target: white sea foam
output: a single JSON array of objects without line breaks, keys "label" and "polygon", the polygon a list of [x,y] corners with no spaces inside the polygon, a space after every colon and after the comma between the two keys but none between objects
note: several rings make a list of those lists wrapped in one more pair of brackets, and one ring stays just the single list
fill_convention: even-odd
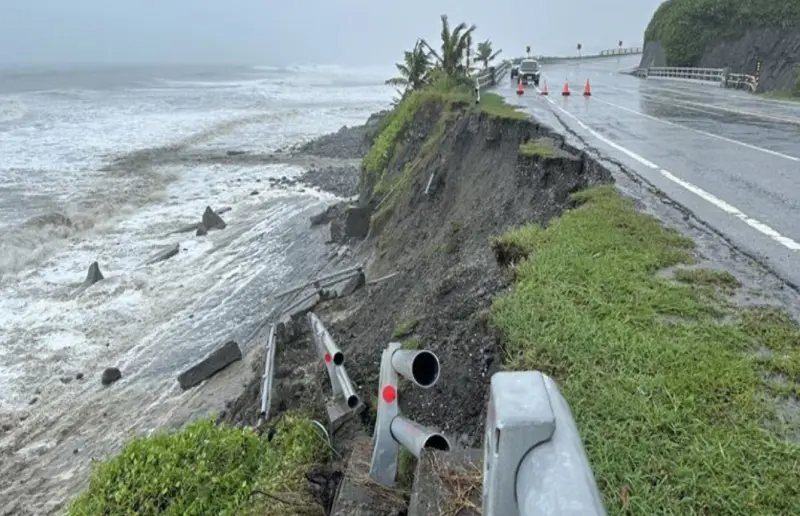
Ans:
[{"label": "white sea foam", "polygon": [[[63,502],[86,473],[89,457],[102,455],[120,444],[131,430],[142,431],[219,408],[222,399],[236,393],[240,379],[200,395],[178,390],[174,375],[230,337],[243,343],[273,307],[269,294],[284,285],[292,274],[311,274],[327,254],[323,234],[308,229],[308,216],[333,197],[300,187],[270,189],[267,178],[298,175],[301,169],[281,165],[241,166],[154,159],[225,148],[264,152],[352,124],[363,122],[370,112],[384,107],[392,93],[383,87],[289,91],[275,82],[304,83],[296,77],[252,81],[226,80],[213,86],[162,83],[154,89],[132,87],[103,92],[78,89],[65,94],[35,92],[23,99],[28,110],[17,125],[0,133],[0,222],[5,226],[0,235],[0,422],[8,422],[12,430],[0,436],[0,477],[14,480],[0,488],[0,513],[6,500],[37,512]],[[206,206],[233,208],[223,216],[229,227],[202,237],[172,231],[197,221]],[[140,148],[171,148],[103,169],[113,158]],[[79,288],[90,263],[97,260],[106,279],[85,290]],[[98,375],[108,366],[120,367],[124,378],[109,389],[101,388]],[[179,242],[181,252],[163,263],[143,264],[154,252]],[[232,374],[248,374],[240,365]]]}]

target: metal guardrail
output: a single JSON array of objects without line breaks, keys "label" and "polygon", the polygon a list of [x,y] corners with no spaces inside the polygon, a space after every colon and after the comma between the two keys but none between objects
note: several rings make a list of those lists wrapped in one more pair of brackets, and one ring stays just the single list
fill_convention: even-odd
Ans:
[{"label": "metal guardrail", "polygon": [[500,83],[505,74],[510,70],[511,62],[506,60],[497,66],[491,66],[484,70],[480,70],[474,74],[474,77],[478,86],[479,91],[481,91],[496,85]]},{"label": "metal guardrail", "polygon": [[603,57],[608,56],[614,56],[633,55],[642,54],[644,50],[640,47],[630,47],[626,48],[616,48],[608,49],[600,51],[598,55]]},{"label": "metal guardrail", "polygon": [[538,371],[500,372],[492,375],[484,438],[484,468],[482,513],[487,516],[605,516],[606,512],[578,431],[569,407],[552,379]]},{"label": "metal guardrail", "polygon": [[312,333],[312,337],[319,356],[325,365],[332,388],[332,401],[333,407],[329,405],[329,416],[333,422],[342,415],[357,408],[362,403],[356,392],[344,366],[344,355],[318,317],[311,312],[306,315]]},{"label": "metal guardrail", "polygon": [[707,68],[685,67],[650,67],[648,68],[636,68],[630,74],[643,78],[685,79],[717,83],[722,87],[748,90],[754,94],[758,87],[758,77],[747,74],[731,73],[729,68]]},{"label": "metal guardrail", "polygon": [[370,476],[377,482],[385,486],[394,486],[396,480],[400,449],[401,445],[419,459],[423,449],[434,449],[449,451],[451,447],[449,440],[442,434],[435,430],[421,425],[401,415],[398,404],[398,375],[405,377],[418,387],[427,388],[431,387],[438,381],[440,366],[439,361],[435,354],[427,350],[403,350],[400,343],[391,342],[383,352],[380,369],[378,406],[373,441],[373,452],[370,465]]}]

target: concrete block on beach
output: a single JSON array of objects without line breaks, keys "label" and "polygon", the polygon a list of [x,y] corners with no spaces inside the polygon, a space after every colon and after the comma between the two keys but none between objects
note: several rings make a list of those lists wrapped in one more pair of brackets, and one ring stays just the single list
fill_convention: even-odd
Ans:
[{"label": "concrete block on beach", "polygon": [[213,352],[201,361],[187,370],[178,375],[177,379],[182,389],[186,390],[198,385],[232,363],[242,359],[242,353],[238,344],[232,340],[227,342],[221,347]]}]

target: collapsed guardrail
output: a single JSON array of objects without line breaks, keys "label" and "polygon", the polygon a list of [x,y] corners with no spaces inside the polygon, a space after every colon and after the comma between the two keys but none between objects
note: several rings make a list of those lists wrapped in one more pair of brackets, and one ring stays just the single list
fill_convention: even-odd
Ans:
[{"label": "collapsed guardrail", "polygon": [[395,484],[401,445],[419,459],[423,449],[434,449],[449,451],[451,447],[449,440],[439,432],[419,424],[401,415],[398,404],[398,375],[402,376],[420,388],[431,388],[438,380],[440,368],[438,357],[429,350],[404,350],[399,342],[393,342],[388,344],[382,355],[380,370],[378,406],[373,441],[373,451],[370,467],[370,476],[380,484],[391,487]]},{"label": "collapsed guardrail", "polygon": [[730,68],[707,68],[685,67],[650,67],[646,68],[636,68],[630,74],[642,78],[686,79],[706,82],[719,83],[721,87],[729,88],[742,89],[755,93],[759,83],[758,76],[730,72]]},{"label": "collapsed guardrail", "polygon": [[357,409],[361,402],[344,367],[344,354],[335,342],[319,318],[314,313],[310,312],[306,316],[319,357],[325,365],[331,385],[332,393],[331,399],[327,406],[329,420],[333,424],[349,412]]}]

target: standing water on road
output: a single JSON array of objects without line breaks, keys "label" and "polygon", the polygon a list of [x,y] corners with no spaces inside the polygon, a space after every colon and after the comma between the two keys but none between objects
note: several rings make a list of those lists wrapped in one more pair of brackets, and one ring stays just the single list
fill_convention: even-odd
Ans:
[{"label": "standing water on road", "polygon": [[[0,70],[0,480],[0,514],[44,514],[62,507],[86,478],[91,457],[99,458],[120,446],[132,432],[144,432],[222,408],[223,398],[237,392],[181,393],[174,376],[226,340],[235,339],[249,352],[247,339],[273,307],[270,295],[296,276],[306,277],[326,261],[324,236],[308,229],[308,216],[333,199],[331,195],[299,187],[272,188],[268,178],[297,177],[303,170],[256,159],[285,146],[367,120],[369,114],[385,107],[393,92],[384,86],[385,70],[347,70],[335,67],[185,67],[149,67],[45,70],[23,69]],[[198,221],[206,206],[232,208],[223,216],[229,227],[202,237],[172,231]],[[82,292],[75,292],[95,259],[107,279]],[[143,265],[152,254],[178,242],[182,251],[175,257],[153,265]],[[99,384],[104,367],[119,367],[123,378],[108,389]],[[230,151],[247,151],[248,160],[219,160]]]}]

